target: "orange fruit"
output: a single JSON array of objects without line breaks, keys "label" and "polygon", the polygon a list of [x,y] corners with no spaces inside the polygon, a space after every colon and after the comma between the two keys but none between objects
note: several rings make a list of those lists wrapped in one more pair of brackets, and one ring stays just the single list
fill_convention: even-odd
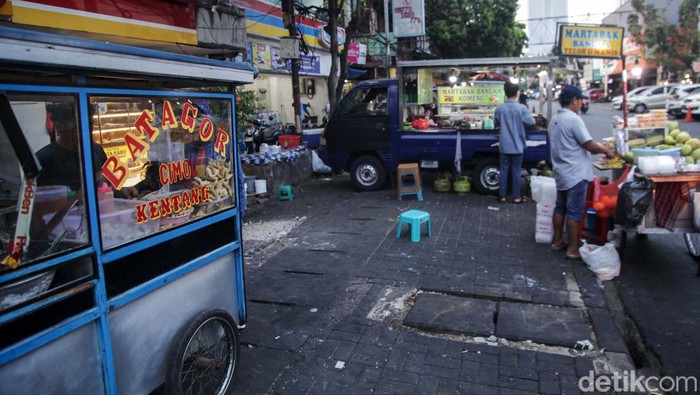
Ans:
[{"label": "orange fruit", "polygon": [[606,207],[608,207],[611,205],[611,201],[609,196],[605,195],[604,195],[600,198],[600,202]]},{"label": "orange fruit", "polygon": [[594,210],[598,213],[601,213],[605,208],[605,204],[604,204],[600,201],[596,201],[593,205]]}]

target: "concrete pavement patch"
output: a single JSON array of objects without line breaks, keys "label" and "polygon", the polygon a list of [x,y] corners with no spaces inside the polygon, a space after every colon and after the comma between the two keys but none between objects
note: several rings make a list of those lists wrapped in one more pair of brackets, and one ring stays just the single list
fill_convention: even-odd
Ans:
[{"label": "concrete pavement patch", "polygon": [[582,311],[575,308],[519,303],[501,302],[499,310],[496,328],[496,336],[510,340],[531,340],[536,343],[558,346],[572,347],[576,341],[590,338],[588,330]]},{"label": "concrete pavement patch", "polygon": [[479,299],[473,299],[449,295],[420,293],[404,322],[405,325],[432,331],[444,331],[460,333],[471,335],[491,335],[494,331],[494,315],[496,311],[496,303],[492,301]]}]

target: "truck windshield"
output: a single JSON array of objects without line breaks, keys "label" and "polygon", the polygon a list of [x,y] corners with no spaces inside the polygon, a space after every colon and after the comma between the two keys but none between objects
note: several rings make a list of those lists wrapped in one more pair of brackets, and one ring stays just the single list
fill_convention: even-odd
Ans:
[{"label": "truck windshield", "polygon": [[366,87],[368,88],[354,90],[345,98],[339,106],[338,111],[339,116],[357,115],[368,116],[387,116],[387,87]]}]

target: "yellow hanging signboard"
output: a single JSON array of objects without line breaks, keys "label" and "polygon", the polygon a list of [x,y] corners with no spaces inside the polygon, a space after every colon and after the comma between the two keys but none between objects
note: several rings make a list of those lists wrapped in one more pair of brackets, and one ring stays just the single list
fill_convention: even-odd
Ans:
[{"label": "yellow hanging signboard", "polygon": [[596,58],[620,58],[622,55],[622,47],[624,36],[624,28],[620,27],[573,25],[565,25],[561,24],[559,32],[559,46],[560,54],[566,56],[570,56]]}]

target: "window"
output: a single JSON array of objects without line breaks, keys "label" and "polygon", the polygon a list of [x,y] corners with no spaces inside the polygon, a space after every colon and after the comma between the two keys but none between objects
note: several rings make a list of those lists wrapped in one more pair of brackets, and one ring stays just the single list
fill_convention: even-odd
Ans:
[{"label": "window", "polygon": [[231,108],[228,99],[203,99],[142,97],[134,98],[112,97],[90,97],[90,103],[95,112],[92,116],[92,139],[101,145],[106,155],[101,176],[101,185],[98,192],[101,237],[104,248],[110,248],[235,206],[233,177]]},{"label": "window", "polygon": [[387,95],[387,87],[381,87],[379,88],[365,88],[355,90],[341,102],[339,110],[339,115],[344,116],[384,116],[388,115]]},{"label": "window", "polygon": [[[21,130],[6,130],[4,124],[0,129],[0,224],[0,260],[9,254],[23,264],[87,244],[88,240],[87,223],[84,210],[85,192],[79,133],[77,102],[74,96],[28,95],[13,94],[9,96],[12,112],[17,120]],[[26,178],[21,169],[20,157],[25,161],[29,154],[34,154],[41,169],[35,182]],[[11,142],[9,133],[19,133],[26,141],[30,152],[17,152],[21,147]],[[13,246],[21,245],[21,249],[11,250]]]}]

